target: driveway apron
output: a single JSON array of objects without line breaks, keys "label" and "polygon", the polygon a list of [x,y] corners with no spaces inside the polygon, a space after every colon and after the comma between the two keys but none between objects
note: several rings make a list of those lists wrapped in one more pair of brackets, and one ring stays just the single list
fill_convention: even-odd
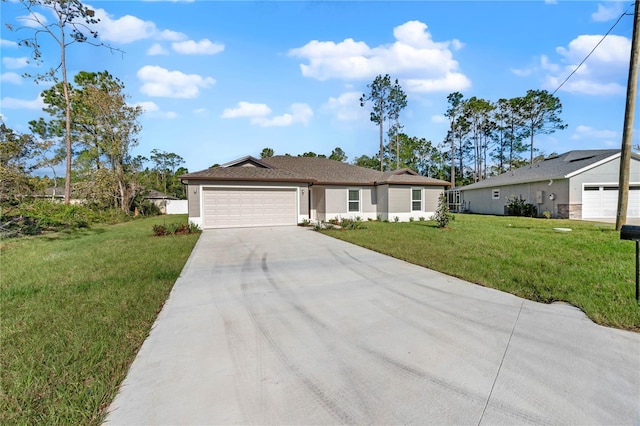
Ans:
[{"label": "driveway apron", "polygon": [[300,227],[207,230],[202,235],[109,409],[106,424],[489,424],[640,424],[640,334],[595,325],[580,310],[565,304],[543,305],[446,276]]}]

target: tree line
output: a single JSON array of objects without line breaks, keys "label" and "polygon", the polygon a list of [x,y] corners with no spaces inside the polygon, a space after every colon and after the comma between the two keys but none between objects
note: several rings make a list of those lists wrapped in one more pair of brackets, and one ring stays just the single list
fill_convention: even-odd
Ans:
[{"label": "tree line", "polygon": [[[528,90],[524,96],[508,99],[502,98],[496,101],[476,97],[466,98],[459,91],[447,95],[448,107],[444,114],[450,123],[446,136],[437,144],[423,137],[406,135],[399,115],[407,105],[406,95],[397,79],[393,80],[387,75],[378,75],[368,87],[369,93],[363,94],[359,100],[361,107],[370,107],[370,121],[379,127],[379,154],[354,156],[351,164],[383,171],[405,168],[410,168],[422,175],[449,181],[454,186],[470,184],[544,158],[545,154],[535,147],[535,137],[567,128],[561,117],[562,107],[559,99],[545,90]],[[337,146],[329,155],[307,152],[299,156],[328,158],[344,162],[348,160],[347,154]],[[274,156],[273,148],[264,148],[260,154],[261,158]]]}]

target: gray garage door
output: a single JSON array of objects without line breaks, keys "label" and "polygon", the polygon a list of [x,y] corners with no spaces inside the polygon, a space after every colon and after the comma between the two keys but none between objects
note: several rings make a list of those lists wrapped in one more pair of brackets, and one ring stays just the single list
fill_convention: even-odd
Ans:
[{"label": "gray garage door", "polygon": [[203,228],[210,228],[248,227],[293,225],[297,225],[296,189],[268,188],[204,188],[203,193]]},{"label": "gray garage door", "polygon": [[[582,217],[586,219],[603,218],[615,218],[617,213],[618,191],[618,185],[585,185],[583,189],[583,196]],[[640,218],[640,185],[630,185],[627,216],[629,218]]]}]

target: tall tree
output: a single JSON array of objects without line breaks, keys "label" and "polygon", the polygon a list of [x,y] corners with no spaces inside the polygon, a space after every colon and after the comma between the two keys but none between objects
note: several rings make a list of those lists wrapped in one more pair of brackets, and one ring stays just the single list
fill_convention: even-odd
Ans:
[{"label": "tall tree", "polygon": [[489,115],[493,108],[491,102],[479,98],[473,97],[463,102],[463,112],[467,121],[469,122],[470,126],[471,137],[473,141],[473,151],[472,155],[474,162],[474,182],[482,180],[484,152],[486,147],[484,135],[486,136],[489,117]]},{"label": "tall tree", "polygon": [[[19,45],[32,49],[32,59],[38,63],[42,62],[41,42],[40,37],[44,34],[49,36],[59,48],[60,58],[58,64],[47,71],[34,77],[37,81],[41,80],[58,81],[58,73],[60,73],[63,83],[61,87],[65,103],[65,130],[64,134],[66,154],[65,181],[65,203],[70,204],[71,188],[71,167],[73,154],[71,128],[71,99],[69,91],[66,54],[69,46],[76,43],[86,43],[97,46],[105,44],[92,42],[91,39],[97,39],[98,33],[91,27],[100,21],[95,16],[95,12],[78,0],[18,0],[30,14],[26,19],[30,22],[27,26],[17,27],[7,25],[10,30],[30,30],[32,35],[19,41]],[[49,23],[39,11],[48,12],[54,16],[54,21]]]},{"label": "tall tree", "polygon": [[534,136],[540,134],[550,134],[556,131],[565,129],[567,126],[563,121],[560,116],[562,112],[562,105],[559,99],[545,90],[528,90],[522,101],[521,110],[521,117],[526,127],[526,133],[529,138],[530,144],[530,164],[534,163]]},{"label": "tall tree", "polygon": [[378,169],[379,167],[379,161],[375,158],[375,154],[374,156],[361,155],[361,156],[355,158],[352,164],[362,167],[373,169]]},{"label": "tall tree", "polygon": [[346,162],[348,158],[346,154],[340,147],[335,147],[337,148],[333,149],[329,157],[329,159],[330,159],[342,162]]},{"label": "tall tree", "polygon": [[71,123],[67,126],[64,119],[66,112],[65,85],[61,82],[44,91],[42,96],[45,103],[44,111],[52,116],[48,122],[42,118],[30,122],[31,129],[44,139],[59,136],[64,133],[71,136],[73,141],[71,163],[82,181],[87,196],[96,200],[101,204],[109,203],[126,211],[135,194],[137,184],[131,178],[130,172],[132,159],[129,151],[138,144],[137,135],[140,129],[137,119],[142,112],[141,108],[128,105],[124,89],[124,84],[106,71],[97,73],[80,71],[74,78],[77,87],[67,84],[66,90],[71,101]]},{"label": "tall tree", "polygon": [[271,148],[266,147],[261,151],[260,156],[261,159],[268,158],[274,156],[274,150]]},{"label": "tall tree", "polygon": [[76,93],[75,100],[78,113],[78,121],[86,123],[91,129],[90,134],[98,149],[97,156],[102,156],[109,174],[115,185],[116,193],[116,205],[124,211],[128,211],[131,203],[139,188],[132,174],[132,164],[131,149],[138,144],[137,134],[142,129],[137,120],[142,113],[141,107],[129,105],[127,101],[128,97],[124,92],[125,86],[120,80],[111,76],[108,71],[97,73],[79,72],[74,79],[81,87]]},{"label": "tall tree", "polygon": [[383,139],[384,129],[384,122],[390,120],[398,120],[400,111],[407,106],[406,96],[397,79],[392,84],[390,76],[387,74],[384,76],[378,75],[371,84],[366,85],[370,89],[369,94],[363,94],[360,99],[360,104],[363,108],[369,101],[372,105],[370,115],[370,120],[379,126],[379,140],[380,170],[384,171],[384,143]]},{"label": "tall tree", "polygon": [[450,143],[450,151],[451,149],[450,157],[451,163],[450,180],[452,189],[456,185],[455,176],[456,176],[455,169],[455,157],[456,139],[461,138],[460,131],[460,127],[458,119],[462,113],[462,109],[463,95],[459,92],[453,92],[447,96],[447,100],[450,105],[445,114],[445,117],[449,118],[450,126],[448,134],[448,139]]}]

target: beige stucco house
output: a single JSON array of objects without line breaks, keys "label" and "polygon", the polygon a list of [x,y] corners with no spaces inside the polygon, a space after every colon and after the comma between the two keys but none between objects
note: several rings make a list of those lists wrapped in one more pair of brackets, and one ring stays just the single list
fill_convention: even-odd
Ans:
[{"label": "beige stucco house", "polygon": [[323,158],[282,156],[259,159],[248,156],[217,167],[180,176],[182,182],[187,185],[189,221],[205,228],[293,225],[308,220],[314,222],[327,221],[334,218],[351,218],[391,220],[408,221],[412,219],[427,218],[435,212],[439,195],[448,187],[448,182],[418,175],[414,170],[405,169],[389,172],[382,172]]},{"label": "beige stucco house", "polygon": [[[448,194],[452,208],[473,213],[501,215],[506,213],[507,197],[519,196],[537,207],[538,215],[542,215],[546,211],[556,218],[583,219],[595,220],[600,219],[615,219],[617,212],[618,186],[620,162],[620,150],[576,150],[552,157],[540,162],[513,170],[477,183],[450,190]],[[629,197],[627,218],[640,218],[640,154],[632,153],[630,173]]]}]

